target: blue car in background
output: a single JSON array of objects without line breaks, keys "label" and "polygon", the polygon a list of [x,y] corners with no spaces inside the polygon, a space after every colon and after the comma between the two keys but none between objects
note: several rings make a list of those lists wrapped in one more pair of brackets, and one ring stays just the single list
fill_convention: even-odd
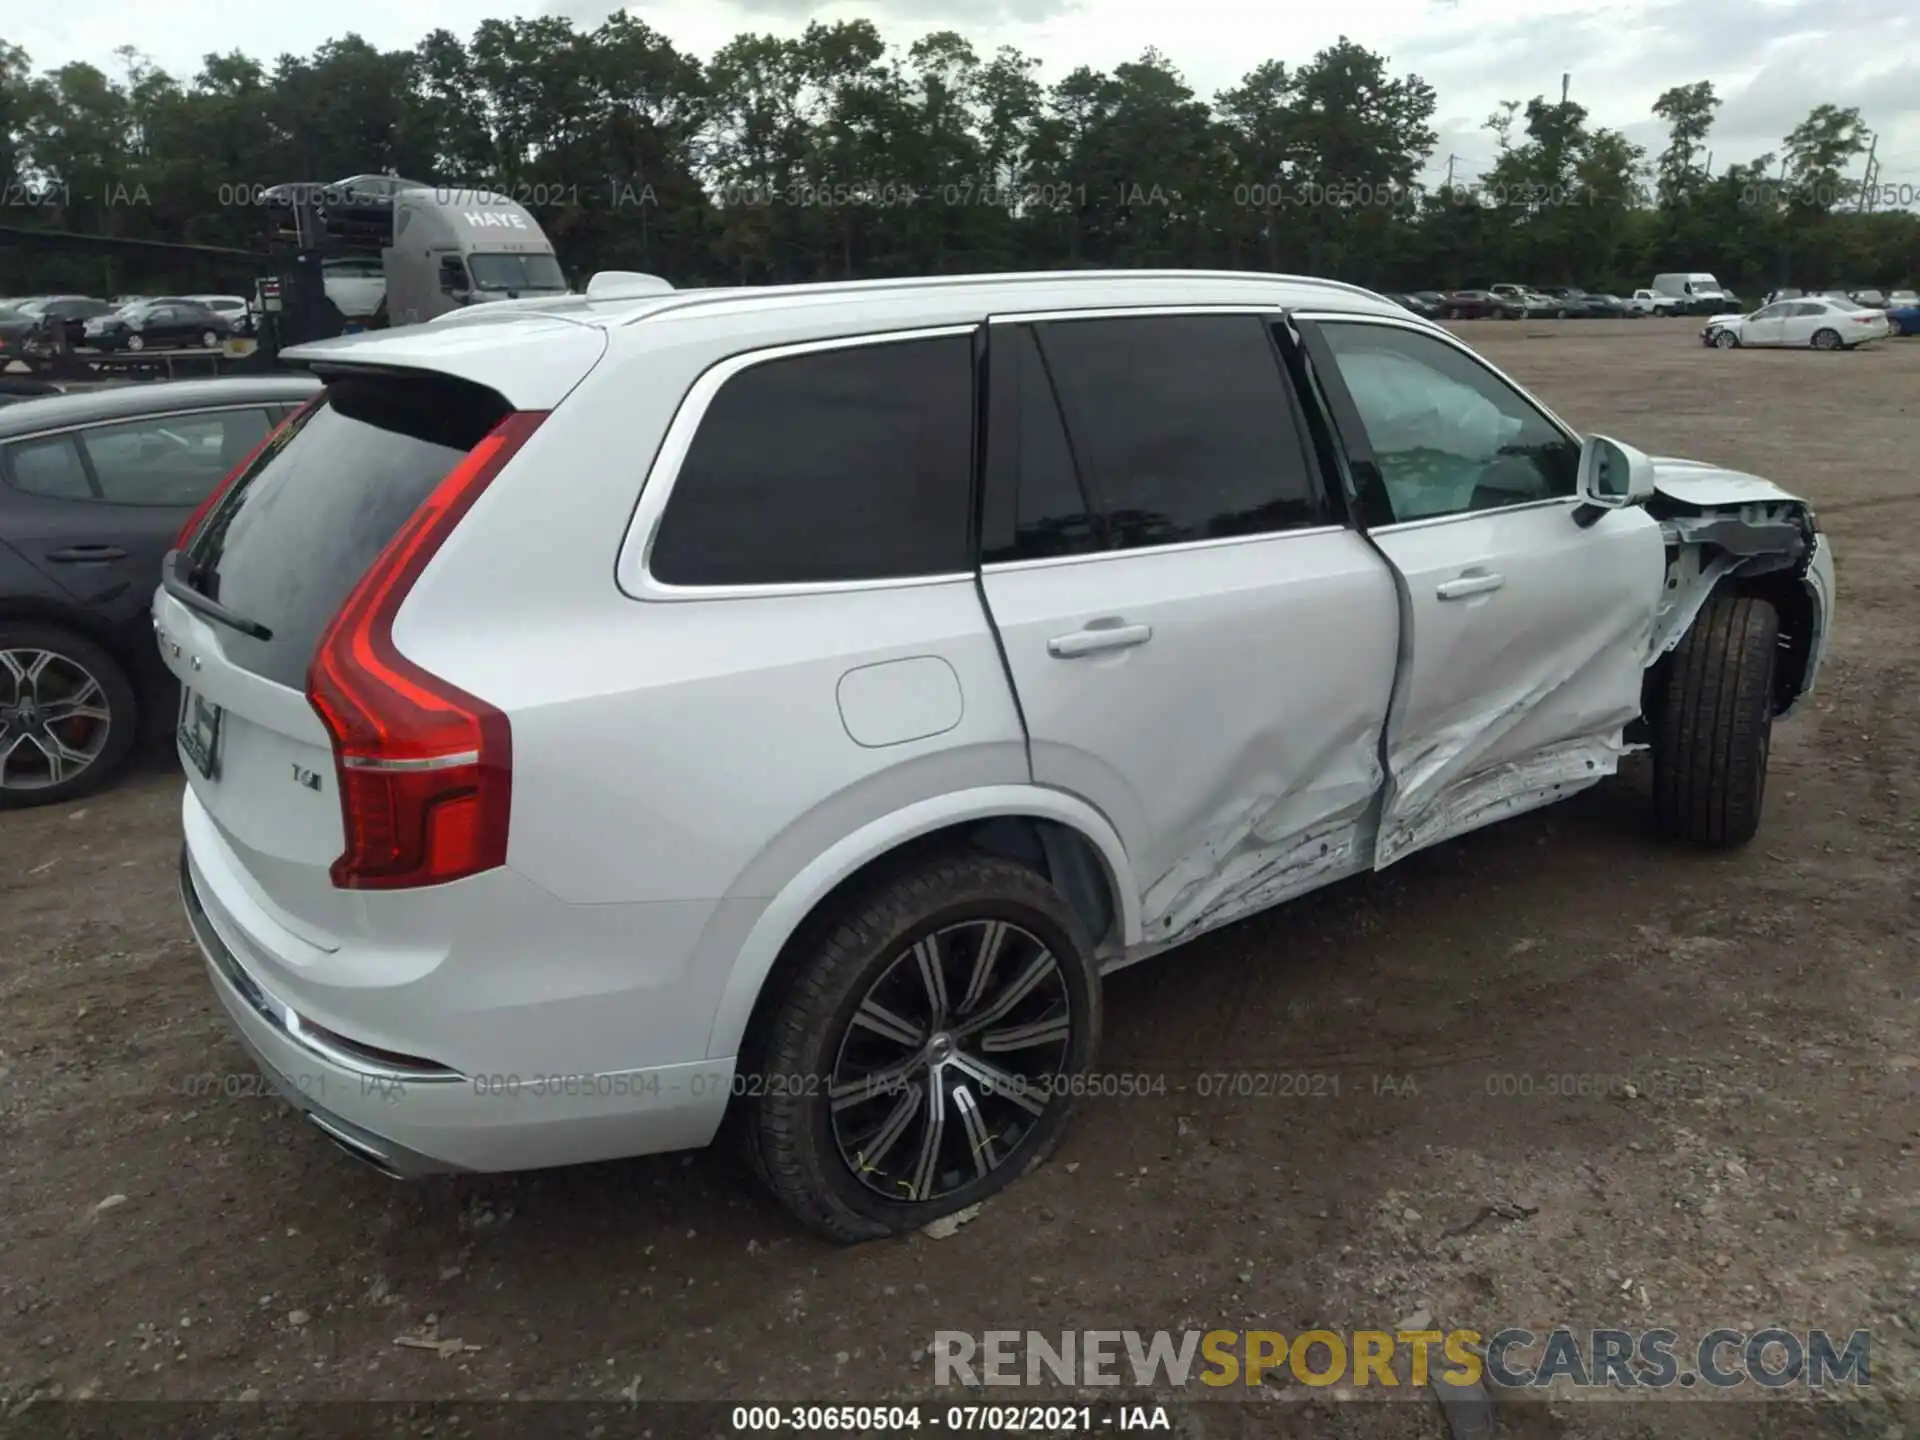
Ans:
[{"label": "blue car in background", "polygon": [[1920,305],[1910,304],[1891,309],[1886,314],[1895,335],[1900,336],[1920,335]]}]

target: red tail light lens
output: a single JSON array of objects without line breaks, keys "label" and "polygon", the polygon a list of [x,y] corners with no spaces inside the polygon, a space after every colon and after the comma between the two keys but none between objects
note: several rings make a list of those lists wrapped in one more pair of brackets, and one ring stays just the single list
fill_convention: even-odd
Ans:
[{"label": "red tail light lens", "polygon": [[271,430],[263,440],[223,478],[195,509],[179,533],[173,547],[177,550],[185,548],[204,520],[231,489],[238,478],[249,470],[264,451],[292,430],[317,405],[317,396]]},{"label": "red tail light lens", "polygon": [[445,477],[372,563],[319,643],[308,676],[308,700],[332,736],[346,845],[330,872],[337,888],[400,889],[444,883],[499,866],[505,862],[511,786],[511,733],[504,714],[405,658],[393,644],[392,621],[419,575],[494,477],[545,419],[545,412],[510,413]]}]

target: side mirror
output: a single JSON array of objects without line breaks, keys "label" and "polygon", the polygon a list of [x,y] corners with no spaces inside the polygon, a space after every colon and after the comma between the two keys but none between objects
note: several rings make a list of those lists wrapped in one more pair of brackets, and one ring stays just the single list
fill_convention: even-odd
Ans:
[{"label": "side mirror", "polygon": [[1577,489],[1580,504],[1574,515],[1581,525],[1590,525],[1606,511],[1645,503],[1655,492],[1654,466],[1650,458],[1640,451],[1608,437],[1593,435],[1584,440],[1578,464]]}]

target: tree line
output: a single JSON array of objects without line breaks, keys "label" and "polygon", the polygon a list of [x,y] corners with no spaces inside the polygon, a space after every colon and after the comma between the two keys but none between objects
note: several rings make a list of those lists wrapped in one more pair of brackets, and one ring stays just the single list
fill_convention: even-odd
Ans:
[{"label": "tree line", "polygon": [[[742,34],[704,62],[624,13],[586,30],[561,17],[485,21],[466,42],[440,29],[409,50],[383,51],[350,34],[305,56],[208,55],[198,75],[182,81],[126,48],[118,75],[78,61],[48,69],[0,41],[0,224],[259,250],[266,186],[376,172],[508,196],[536,214],[573,275],[611,268],[655,271],[684,286],[1083,266],[1210,267],[1308,272],[1386,289],[1451,288],[1509,280],[1623,290],[1665,270],[1708,270],[1744,294],[1782,285],[1906,284],[1920,274],[1920,223],[1909,192],[1849,178],[1869,139],[1858,109],[1820,104],[1773,151],[1711,172],[1703,162],[1720,100],[1708,79],[1667,90],[1653,105],[1668,141],[1653,155],[1566,98],[1506,102],[1486,122],[1495,157],[1483,173],[1422,184],[1434,158],[1436,91],[1345,37],[1302,63],[1268,59],[1211,99],[1198,95],[1168,58],[1154,49],[1106,73],[1083,67],[1047,84],[1036,59],[1009,47],[985,54],[951,31],[891,50],[869,21],[811,25],[797,38]],[[231,264],[164,254],[64,254],[35,247],[0,251],[0,291],[229,288],[251,278]]]}]

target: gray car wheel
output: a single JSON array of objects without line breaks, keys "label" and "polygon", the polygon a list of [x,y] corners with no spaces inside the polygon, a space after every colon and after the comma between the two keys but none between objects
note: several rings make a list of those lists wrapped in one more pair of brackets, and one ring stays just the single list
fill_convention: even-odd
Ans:
[{"label": "gray car wheel", "polygon": [[35,623],[0,623],[0,810],[63,802],[90,792],[108,780],[126,760],[137,738],[137,699],[121,666],[103,649],[86,638],[54,626]]}]

